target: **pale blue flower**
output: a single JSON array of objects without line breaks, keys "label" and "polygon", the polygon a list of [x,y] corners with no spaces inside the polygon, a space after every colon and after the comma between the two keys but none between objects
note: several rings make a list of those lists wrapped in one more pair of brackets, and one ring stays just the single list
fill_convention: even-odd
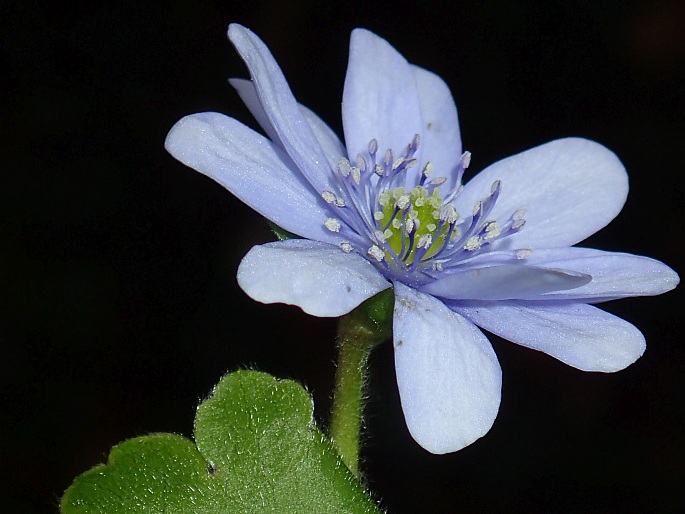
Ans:
[{"label": "pale blue flower", "polygon": [[462,175],[471,157],[462,151],[456,108],[448,88],[438,76],[410,64],[384,40],[365,30],[353,30],[342,107],[345,145],[322,120],[295,100],[279,67],[262,41],[246,28],[233,24],[227,33],[251,72],[252,80],[230,80],[268,137],[262,136],[234,119],[213,112],[184,117],[171,129],[165,146],[174,157],[213,179],[277,225],[303,238],[254,246],[243,259],[238,271],[238,283],[252,298],[265,303],[281,302],[296,305],[314,316],[341,316],[385,288],[394,287],[395,303],[393,330],[398,386],[407,426],[418,443],[432,453],[456,452],[485,434],[494,422],[501,398],[501,371],[495,353],[479,327],[521,345],[542,351],[580,370],[610,372],[623,369],[642,355],[646,343],[638,328],[590,304],[625,297],[660,294],[675,287],[680,278],[665,264],[645,257],[572,247],[609,223],[621,211],[629,188],[624,166],[612,152],[595,142],[574,138],[556,140],[492,164],[462,187]]}]

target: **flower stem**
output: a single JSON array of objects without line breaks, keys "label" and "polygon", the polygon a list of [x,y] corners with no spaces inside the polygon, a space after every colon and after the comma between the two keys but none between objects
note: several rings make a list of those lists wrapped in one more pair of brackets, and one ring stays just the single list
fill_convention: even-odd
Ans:
[{"label": "flower stem", "polygon": [[371,349],[389,337],[391,333],[393,294],[390,288],[368,300],[351,312],[340,319],[338,330],[338,359],[331,419],[330,434],[334,445],[343,461],[354,475],[359,477],[359,450],[366,382],[367,378],[367,362]]}]

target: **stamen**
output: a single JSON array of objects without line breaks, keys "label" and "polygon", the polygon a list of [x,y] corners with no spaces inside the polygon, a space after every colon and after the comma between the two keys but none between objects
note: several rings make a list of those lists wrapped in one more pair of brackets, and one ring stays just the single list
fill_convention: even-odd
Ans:
[{"label": "stamen", "polygon": [[332,218],[328,218],[324,223],[324,225],[329,231],[334,232],[339,232],[341,227],[341,224],[339,220]]},{"label": "stamen", "polygon": [[337,167],[340,174],[344,177],[346,177],[350,175],[351,167],[350,163],[347,159],[343,157],[338,163]]},{"label": "stamen", "polygon": [[464,249],[468,251],[472,251],[476,250],[480,248],[482,244],[482,240],[481,237],[476,235],[469,238],[464,246]]},{"label": "stamen", "polygon": [[356,162],[357,166],[360,170],[362,173],[366,171],[367,167],[367,162],[365,158],[362,154],[358,154],[357,157]]},{"label": "stamen", "polygon": [[374,245],[373,245],[368,249],[367,254],[379,262],[383,261],[383,260],[385,256],[384,252],[378,246]]},{"label": "stamen", "polygon": [[411,200],[410,196],[406,194],[405,194],[398,198],[396,202],[396,207],[401,210],[404,210],[410,204],[410,200]]},{"label": "stamen", "polygon": [[390,167],[393,162],[393,154],[391,149],[387,149],[384,158],[384,163],[386,171],[389,167]]},{"label": "stamen", "polygon": [[356,185],[360,185],[361,175],[360,168],[353,166],[355,167],[351,167],[350,171],[352,178]]},{"label": "stamen", "polygon": [[432,237],[429,235],[424,235],[419,238],[419,240],[417,246],[417,248],[423,248],[427,249],[431,246],[432,242]]},{"label": "stamen", "polygon": [[375,230],[377,231],[374,231],[374,237],[375,241],[381,244],[385,243],[386,239],[385,233],[379,230]]},{"label": "stamen", "polygon": [[485,227],[485,239],[492,239],[497,237],[501,234],[501,230],[496,222],[492,221],[487,223]]},{"label": "stamen", "polygon": [[[462,269],[464,261],[486,257],[492,253],[488,248],[497,241],[521,230],[524,225],[525,209],[516,210],[506,222],[489,218],[501,191],[501,181],[497,180],[491,184],[489,195],[475,204],[473,214],[457,226],[461,216],[452,204],[463,188],[462,178],[471,161],[471,154],[464,151],[453,171],[454,175],[448,177],[437,174],[432,161],[423,161],[420,173],[412,174],[406,172],[420,162],[414,157],[422,140],[417,132],[401,152],[393,153],[393,149],[386,149],[379,155],[378,139],[370,139],[366,149],[355,157],[352,163],[343,157],[337,165],[337,175],[342,188],[322,191],[321,195],[326,203],[339,207],[351,204],[344,211],[340,211],[340,219],[328,218],[323,225],[332,232],[341,231],[367,238],[370,244],[367,253],[371,261],[380,263],[388,270],[397,269],[404,273],[420,272],[419,281],[438,273],[449,273],[456,268]],[[530,254],[528,249],[507,250],[508,259],[525,258]],[[343,251],[350,252],[354,250],[350,241],[338,244]]]}]

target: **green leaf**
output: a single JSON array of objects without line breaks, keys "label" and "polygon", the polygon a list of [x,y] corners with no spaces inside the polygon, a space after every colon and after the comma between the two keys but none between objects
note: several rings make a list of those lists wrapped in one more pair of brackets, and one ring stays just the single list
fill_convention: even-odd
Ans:
[{"label": "green leaf", "polygon": [[282,241],[295,238],[299,238],[299,236],[287,231],[269,220],[266,220],[273,234],[277,237],[278,241]]},{"label": "green leaf", "polygon": [[214,514],[229,513],[379,513],[377,506],[341,461],[328,440],[314,424],[312,399],[297,382],[276,379],[268,374],[245,370],[226,375],[216,387],[211,397],[199,406],[195,422],[195,444],[186,438],[171,434],[155,434],[125,441],[112,449],[107,464],[94,467],[77,478],[61,499],[62,514],[91,513],[210,513]]}]

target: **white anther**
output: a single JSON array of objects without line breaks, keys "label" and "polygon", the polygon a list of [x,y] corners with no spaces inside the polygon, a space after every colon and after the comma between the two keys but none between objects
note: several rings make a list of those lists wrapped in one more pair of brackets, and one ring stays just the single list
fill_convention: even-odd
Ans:
[{"label": "white anther", "polygon": [[440,211],[436,209],[437,210],[433,210],[431,214],[433,218],[433,219],[437,220],[440,219]]},{"label": "white anther", "polygon": [[397,229],[401,228],[402,222],[398,219],[396,218],[392,220],[391,226],[396,229]]},{"label": "white anther", "polygon": [[344,241],[340,243],[339,242],[339,246],[344,253],[349,253],[353,251],[353,248],[349,241]]},{"label": "white anther", "polygon": [[519,259],[524,259],[529,257],[533,254],[533,250],[529,248],[522,248],[524,249],[520,249],[516,250],[516,258]]},{"label": "white anther", "polygon": [[416,148],[420,145],[420,141],[421,139],[419,134],[417,133],[415,133],[410,144]]},{"label": "white anther", "polygon": [[396,207],[401,210],[403,210],[410,204],[410,200],[411,200],[410,196],[406,194],[404,194],[397,199],[396,203]]},{"label": "white anther", "polygon": [[383,219],[384,217],[384,213],[381,211],[376,211],[373,216],[375,220],[379,221]]},{"label": "white anther", "polygon": [[464,169],[466,169],[469,167],[471,160],[471,153],[467,151],[462,154],[461,160],[461,164]]},{"label": "white anther", "polygon": [[362,154],[358,154],[356,160],[357,167],[363,172],[367,170],[367,164],[366,160]]},{"label": "white anther", "polygon": [[379,176],[382,176],[383,174],[383,167],[379,164],[375,164],[374,167],[374,173]]},{"label": "white anther", "polygon": [[321,195],[324,200],[328,203],[331,204],[336,202],[337,198],[335,194],[331,191],[327,190],[323,191]]},{"label": "white anther", "polygon": [[361,172],[358,167],[354,166],[355,167],[351,167],[350,172],[353,180],[358,186],[360,183],[361,176]]},{"label": "white anther", "polygon": [[351,168],[350,162],[345,158],[341,158],[341,159],[338,163],[337,167],[340,174],[344,177],[345,177],[349,176]]},{"label": "white anther", "polygon": [[429,161],[425,164],[423,169],[422,171],[422,175],[428,178],[433,171],[434,167],[433,163]]},{"label": "white anther", "polygon": [[341,222],[336,219],[332,218],[328,218],[324,223],[324,225],[329,231],[334,232],[339,232],[339,231],[341,227]]},{"label": "white anther", "polygon": [[501,186],[501,182],[500,180],[496,180],[491,186],[491,194],[494,194]]},{"label": "white anther", "polygon": [[512,230],[517,231],[521,230],[522,228],[525,224],[525,220],[523,219],[519,219],[515,220],[511,227]]},{"label": "white anther", "polygon": [[511,216],[513,220],[518,220],[523,219],[526,213],[526,209],[524,208],[519,208]]},{"label": "white anther", "polygon": [[418,214],[419,214],[417,210],[411,209],[408,214],[408,216],[409,218],[417,221],[418,219]]},{"label": "white anther", "polygon": [[415,199],[414,204],[417,207],[421,207],[425,205],[425,198],[421,196]]},{"label": "white anther", "polygon": [[485,240],[492,239],[497,237],[501,234],[501,230],[497,223],[493,221],[487,224],[485,228],[486,229]]},{"label": "white anther", "polygon": [[482,244],[482,239],[478,236],[474,235],[469,238],[464,246],[464,250],[472,251],[476,250],[480,248]]},{"label": "white anther", "polygon": [[459,217],[459,215],[455,208],[451,205],[446,206],[441,213],[440,219],[447,222],[448,224],[452,224],[456,222]]},{"label": "white anther", "polygon": [[433,271],[442,271],[443,269],[443,263],[441,262],[433,262],[432,267]]},{"label": "white anther", "polygon": [[409,234],[413,232],[414,230],[415,225],[415,221],[411,218],[406,221],[406,233]]},{"label": "white anther", "polygon": [[481,201],[477,201],[474,206],[473,211],[473,212],[474,217],[482,208],[482,203]]},{"label": "white anther", "polygon": [[392,168],[393,171],[397,169],[405,160],[403,157],[400,157],[393,163]]},{"label": "white anther", "polygon": [[391,149],[387,149],[385,153],[384,160],[385,165],[388,166],[393,162],[393,154]]},{"label": "white anther", "polygon": [[374,154],[375,154],[378,148],[378,143],[376,139],[374,138],[369,142],[368,149],[369,154],[373,155]]},{"label": "white anther", "polygon": [[420,237],[417,246],[419,248],[424,248],[428,249],[431,246],[432,242],[432,237],[427,234]]},{"label": "white anther", "polygon": [[439,176],[432,180],[429,183],[431,187],[438,187],[445,183],[447,180],[447,178],[443,176]]},{"label": "white anther", "polygon": [[383,234],[387,241],[388,238],[392,237],[393,233],[390,229],[386,229]]},{"label": "white anther", "polygon": [[409,169],[413,167],[417,164],[417,159],[413,158],[411,159],[406,160],[407,165],[406,163],[405,169]]},{"label": "white anther", "polygon": [[383,251],[378,246],[374,245],[373,245],[368,249],[367,254],[379,262],[383,260],[385,255]]},{"label": "white anther", "polygon": [[344,199],[340,198],[337,198],[335,202],[335,205],[338,207],[345,207],[346,205]]},{"label": "white anther", "polygon": [[374,241],[381,244],[385,242],[386,238],[383,232],[379,230],[375,230],[373,234]]},{"label": "white anther", "polygon": [[426,225],[426,229],[430,232],[434,232],[436,230],[437,226],[433,223],[429,223]]}]

